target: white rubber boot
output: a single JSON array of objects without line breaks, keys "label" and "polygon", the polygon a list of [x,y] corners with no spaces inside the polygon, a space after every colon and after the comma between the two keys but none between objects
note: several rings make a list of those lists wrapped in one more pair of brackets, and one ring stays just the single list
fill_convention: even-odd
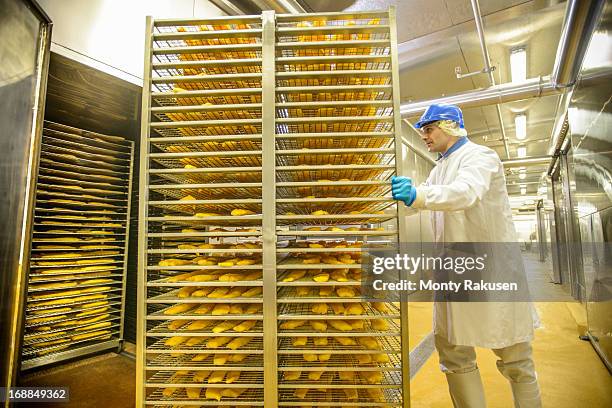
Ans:
[{"label": "white rubber boot", "polygon": [[450,394],[454,408],[486,408],[485,396],[480,374],[478,369],[465,373],[447,373],[446,375]]},{"label": "white rubber boot", "polygon": [[532,382],[527,383],[523,383],[511,382],[511,386],[514,399],[514,404],[515,408],[541,408],[542,406],[539,386],[537,380]]}]

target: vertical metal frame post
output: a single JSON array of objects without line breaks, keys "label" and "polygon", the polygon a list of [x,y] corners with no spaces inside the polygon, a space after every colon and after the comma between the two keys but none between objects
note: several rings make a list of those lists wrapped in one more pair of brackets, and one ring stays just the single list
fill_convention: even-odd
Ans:
[{"label": "vertical metal frame post", "polygon": [[[400,98],[399,65],[397,49],[397,32],[396,11],[394,6],[389,7],[390,48],[391,53],[393,113],[394,119],[395,153],[395,158],[396,174],[401,175],[403,170],[403,160],[401,127]],[[403,292],[400,304],[401,322],[401,338],[402,356],[401,360],[402,370],[402,403],[404,408],[410,407],[410,368],[409,355],[410,351],[409,342],[408,307],[408,296]],[[398,202],[397,210],[398,245],[407,242],[406,236],[407,232],[406,227],[406,207]],[[399,279],[406,279],[403,275]]]},{"label": "vertical metal frame post", "polygon": [[151,99],[151,68],[152,48],[153,18],[149,15],[146,19],[145,48],[145,57],[143,81],[141,129],[139,197],[138,245],[138,269],[137,292],[137,320],[136,343],[136,407],[145,407],[145,390],[144,386],[146,378],[145,368],[146,330],[146,310],[147,254],[148,230],[148,187],[149,183],[148,176],[149,154],[150,111]]},{"label": "vertical metal frame post", "polygon": [[130,163],[127,196],[126,222],[124,256],[122,283],[122,293],[120,319],[120,328],[119,339],[120,343],[119,348],[119,352],[123,348],[124,334],[125,309],[126,295],[128,260],[129,236],[130,227],[131,209],[132,200],[131,199],[133,182],[134,150],[135,144],[133,141],[129,143],[130,151]]},{"label": "vertical metal frame post", "polygon": [[264,407],[269,408],[274,408],[278,407],[277,382],[277,337],[276,272],[276,183],[275,114],[275,44],[276,40],[275,27],[275,14],[273,10],[267,10],[262,12],[262,212],[263,216],[262,227],[263,253],[263,294],[264,302],[263,306],[264,364]]}]

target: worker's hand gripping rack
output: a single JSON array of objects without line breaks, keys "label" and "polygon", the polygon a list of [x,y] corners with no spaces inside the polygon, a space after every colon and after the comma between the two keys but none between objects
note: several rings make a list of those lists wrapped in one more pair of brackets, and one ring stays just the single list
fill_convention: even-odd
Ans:
[{"label": "worker's hand gripping rack", "polygon": [[366,244],[386,245],[397,242],[403,222],[390,195],[390,178],[396,171],[398,153],[399,105],[393,12],[344,14],[280,15],[265,11],[262,16],[240,16],[201,20],[149,20],[143,103],[141,178],[137,406],[313,406],[408,407],[407,323],[404,305],[366,301],[360,296],[361,252]]}]

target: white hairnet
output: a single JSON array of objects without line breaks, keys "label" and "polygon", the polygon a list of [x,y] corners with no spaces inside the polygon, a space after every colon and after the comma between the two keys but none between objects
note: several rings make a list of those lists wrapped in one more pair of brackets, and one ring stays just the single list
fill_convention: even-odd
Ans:
[{"label": "white hairnet", "polygon": [[451,120],[442,120],[435,123],[439,128],[449,135],[459,137],[467,136],[467,132],[464,128],[460,128],[459,123]]}]

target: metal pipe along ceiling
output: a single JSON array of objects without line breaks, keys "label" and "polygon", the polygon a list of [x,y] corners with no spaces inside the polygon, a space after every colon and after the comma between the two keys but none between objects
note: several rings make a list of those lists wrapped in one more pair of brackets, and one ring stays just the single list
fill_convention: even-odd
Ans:
[{"label": "metal pipe along ceiling", "polygon": [[495,103],[499,104],[536,97],[551,95],[560,93],[559,89],[554,87],[549,76],[533,78],[520,83],[506,83],[482,89],[479,89],[439,98],[409,103],[401,105],[401,115],[405,118],[415,116],[421,113],[431,104],[453,104],[460,105],[465,108],[489,105]]},{"label": "metal pipe along ceiling", "polygon": [[[575,83],[591,34],[594,25],[598,19],[598,13],[601,13],[602,5],[606,1],[570,0],[568,4],[553,72],[556,77],[548,76],[530,79],[521,83],[508,83],[439,98],[406,103],[401,105],[401,113],[404,118],[421,114],[430,104],[439,103],[456,104],[465,107],[473,107],[489,105],[495,103],[505,103],[524,99],[561,93],[567,85]],[[577,19],[576,14],[582,17]],[[568,51],[571,47],[573,52]],[[585,30],[588,25],[589,30]],[[565,66],[573,65],[569,68]]]},{"label": "metal pipe along ceiling", "polygon": [[576,81],[593,32],[597,24],[602,11],[605,4],[605,0],[590,1],[588,0],[570,0],[567,5],[566,12],[560,38],[552,73],[552,80],[554,85],[558,87],[569,87],[574,85]]},{"label": "metal pipe along ceiling", "polygon": [[[479,39],[485,67],[491,87],[496,85],[491,66],[490,59],[485,39],[482,18],[478,0],[471,0],[472,7],[478,35]],[[507,137],[501,111],[501,108],[500,104],[496,104],[496,108],[498,120],[502,137],[501,137],[506,155],[509,160],[510,154],[507,141]]]}]

